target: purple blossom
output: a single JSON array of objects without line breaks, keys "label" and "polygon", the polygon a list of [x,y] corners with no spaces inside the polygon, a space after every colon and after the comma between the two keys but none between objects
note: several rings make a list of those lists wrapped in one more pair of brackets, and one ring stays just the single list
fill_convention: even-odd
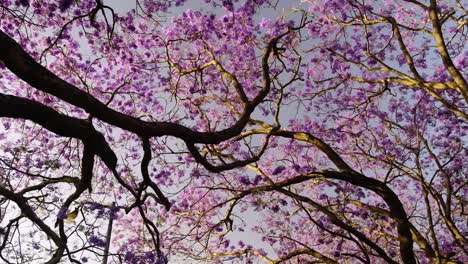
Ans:
[{"label": "purple blossom", "polygon": [[250,185],[251,183],[248,177],[244,176],[240,176],[242,177],[239,177],[239,182],[243,184],[244,185]]},{"label": "purple blossom", "polygon": [[222,3],[223,7],[228,11],[232,12],[234,8],[234,6],[232,0],[223,0]]},{"label": "purple blossom", "polygon": [[276,213],[279,212],[280,209],[278,205],[274,205],[271,209],[272,209],[272,211]]},{"label": "purple blossom", "polygon": [[19,5],[25,6],[29,6],[29,0],[19,0]]},{"label": "purple blossom", "polygon": [[286,168],[285,166],[281,165],[277,167],[273,170],[272,175],[277,175],[284,171]]},{"label": "purple blossom", "polygon": [[[121,216],[118,208],[87,202],[93,199],[109,203],[113,201],[129,205],[141,202],[147,218],[160,228],[160,250],[183,251],[190,257],[199,248],[190,246],[195,242],[206,247],[207,252],[235,251],[246,246],[243,241],[236,244],[214,234],[227,229],[222,225],[217,225],[225,212],[222,207],[235,195],[235,189],[247,189],[314,171],[338,170],[329,154],[341,156],[351,168],[376,181],[385,182],[403,205],[397,212],[411,214],[408,218],[420,232],[426,231],[427,206],[437,206],[438,200],[431,198],[429,205],[413,206],[423,195],[424,187],[416,177],[410,177],[404,168],[414,168],[416,158],[422,175],[433,175],[431,186],[435,193],[447,194],[447,183],[462,196],[467,194],[462,175],[467,164],[463,147],[468,128],[453,109],[466,110],[463,95],[456,87],[461,85],[443,62],[430,34],[401,28],[402,37],[423,79],[435,87],[433,95],[416,82],[394,33],[394,25],[378,17],[392,17],[401,25],[423,29],[432,27],[427,11],[417,5],[380,0],[357,3],[339,0],[302,1],[311,23],[301,30],[289,28],[302,22],[294,14],[277,17],[259,6],[268,8],[276,2],[265,0],[210,0],[200,1],[194,10],[179,8],[186,0],[144,0],[138,10],[119,12],[112,19],[110,9],[105,10],[108,21],[117,27],[112,36],[102,27],[106,21],[101,11],[92,24],[88,16],[68,24],[56,46],[47,49],[66,22],[77,16],[92,12],[97,1],[60,0],[56,1],[4,0],[0,9],[11,10],[2,16],[2,30],[36,61],[46,49],[45,61],[37,61],[68,82],[72,98],[74,86],[94,102],[109,102],[108,107],[86,109],[29,86],[21,74],[15,75],[0,61],[0,92],[38,102],[76,120],[93,117],[92,125],[104,138],[119,157],[118,173],[127,186],[112,178],[114,171],[100,162],[95,162],[91,197],[86,193],[76,201],[86,203],[87,221],[82,223],[90,246],[103,248],[108,241],[95,230],[93,224],[122,216],[115,224],[115,252],[122,256],[124,263],[137,264],[148,263],[167,264],[167,260],[150,241],[137,208]],[[237,217],[232,232],[249,232],[248,236],[257,234],[281,257],[293,252],[298,246],[289,237],[310,245],[342,262],[348,257],[340,253],[360,251],[356,243],[337,237],[343,231],[319,210],[311,210],[308,218],[300,204],[286,201],[284,193],[269,191],[242,196],[231,213]],[[6,130],[0,132],[1,170],[12,187],[20,190],[64,174],[78,176],[83,153],[80,135],[69,144],[65,135],[49,132],[46,124],[9,118],[2,121]],[[346,215],[347,223],[357,226],[398,262],[398,236],[379,240],[373,229],[391,234],[397,234],[395,220],[353,203],[355,199],[392,212],[378,194],[366,188],[366,181],[349,183],[348,179],[314,179],[285,187]],[[281,131],[275,135],[257,164],[259,169],[275,177],[252,175],[249,168],[242,167],[221,173],[211,173],[187,152],[183,142],[196,144],[206,161],[216,165],[249,158],[262,136],[254,135],[237,141],[239,134],[271,124],[276,111],[275,102],[281,110]],[[152,137],[151,178],[175,205],[172,210],[164,211],[151,186],[144,186],[140,169],[142,149],[139,135]],[[464,263],[468,261],[436,211],[432,217],[440,224],[434,229],[441,253],[449,261]],[[441,29],[447,36],[456,35],[446,47],[454,64],[463,76],[468,60],[456,22],[449,19]],[[49,201],[60,206],[73,183],[64,182],[45,186]],[[258,244],[255,253],[209,260],[255,263],[264,252]],[[452,215],[456,224],[462,220],[460,199],[451,199]],[[264,50],[274,37],[287,31],[291,31],[280,39],[269,57],[263,57]],[[249,102],[242,101],[236,82],[210,61],[216,61],[241,84]],[[270,66],[267,73],[271,79],[271,89],[260,99],[265,79],[265,61]],[[357,22],[356,13],[379,22],[365,27]],[[416,263],[430,263],[425,251],[415,250]],[[117,114],[124,121],[121,125],[101,119]],[[461,12],[447,0],[439,10]],[[280,102],[280,82],[293,80],[284,90]],[[379,256],[370,254],[368,263],[381,263]],[[40,250],[43,242],[32,241],[29,247]],[[66,218],[66,209],[60,209],[56,217],[60,220]],[[39,199],[30,205],[35,209],[44,208]],[[103,158],[102,148],[96,148],[96,159]],[[256,219],[241,219],[254,210]],[[76,257],[83,263],[95,261],[82,256]],[[38,212],[44,221],[51,222],[46,213]],[[434,159],[439,159],[445,170],[440,171]],[[135,200],[130,188],[135,190],[142,200]],[[353,26],[337,22],[336,19],[349,20]],[[89,88],[79,79],[80,74],[90,84]],[[59,160],[60,166],[52,166],[52,160]],[[308,133],[318,140],[306,139]],[[260,122],[249,122],[250,116]],[[330,233],[314,224],[323,225]],[[112,8],[113,1],[104,1]]]},{"label": "purple blossom", "polygon": [[102,239],[95,235],[91,235],[88,240],[91,245],[96,247],[100,247],[104,248],[106,244],[106,242]]}]

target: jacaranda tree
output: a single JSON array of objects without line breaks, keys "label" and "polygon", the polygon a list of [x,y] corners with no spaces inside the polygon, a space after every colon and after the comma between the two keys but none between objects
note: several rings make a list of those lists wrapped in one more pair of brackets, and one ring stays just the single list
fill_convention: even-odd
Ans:
[{"label": "jacaranda tree", "polygon": [[426,263],[468,263],[468,162],[467,137],[468,125],[468,12],[465,0],[244,0],[165,1],[159,0],[106,1],[100,0],[0,0],[0,263]]}]

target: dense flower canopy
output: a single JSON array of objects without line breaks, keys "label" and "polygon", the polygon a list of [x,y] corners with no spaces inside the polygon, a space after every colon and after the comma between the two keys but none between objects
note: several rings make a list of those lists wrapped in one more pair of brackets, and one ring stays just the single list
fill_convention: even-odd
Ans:
[{"label": "dense flower canopy", "polygon": [[0,0],[0,263],[421,263],[468,263],[467,197],[468,153],[467,145],[468,117],[468,12],[462,0],[272,0],[171,0],[104,1],[100,0]]}]

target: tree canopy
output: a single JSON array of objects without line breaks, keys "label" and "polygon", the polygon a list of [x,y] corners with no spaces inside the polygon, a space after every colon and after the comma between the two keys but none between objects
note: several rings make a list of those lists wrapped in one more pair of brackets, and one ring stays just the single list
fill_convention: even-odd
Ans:
[{"label": "tree canopy", "polygon": [[0,0],[0,258],[2,263],[410,263],[468,263],[467,197],[468,153],[467,145],[468,117],[468,12],[464,0],[244,0],[168,0],[105,1],[101,0]]}]

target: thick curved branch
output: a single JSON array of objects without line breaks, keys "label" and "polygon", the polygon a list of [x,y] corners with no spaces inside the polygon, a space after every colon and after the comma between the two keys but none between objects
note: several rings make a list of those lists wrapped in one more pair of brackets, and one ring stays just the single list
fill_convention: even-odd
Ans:
[{"label": "thick curved branch", "polygon": [[[413,239],[424,252],[426,256],[432,259],[436,259],[436,255],[434,250],[427,239],[422,235],[412,223],[409,223],[412,236]],[[370,211],[379,215],[387,217],[392,218],[392,215],[390,211],[383,209],[379,207],[370,205],[362,202],[353,200],[354,201],[349,201],[353,204],[364,208],[369,210]]]},{"label": "thick curved branch", "polygon": [[413,250],[413,241],[410,229],[410,223],[402,203],[401,202],[396,194],[384,183],[376,179],[365,176],[355,171],[349,172],[324,171],[324,176],[325,178],[345,181],[354,185],[365,188],[372,191],[381,196],[388,206],[392,216],[397,225],[398,237],[400,244],[400,253],[403,263],[415,264],[416,262]]},{"label": "thick curved branch", "polygon": [[70,104],[83,109],[95,117],[105,122],[147,138],[166,135],[173,136],[188,142],[211,144],[216,144],[238,135],[243,129],[248,122],[251,115],[255,109],[263,100],[269,92],[271,86],[269,60],[279,40],[290,32],[290,30],[271,40],[266,47],[262,58],[263,86],[253,101],[245,106],[243,113],[236,123],[230,127],[220,131],[214,132],[198,132],[181,125],[169,122],[147,122],[131,116],[123,114],[108,107],[97,99],[60,78],[40,64],[25,51],[22,48],[15,40],[0,30],[0,60],[7,68],[21,79],[33,87],[39,90],[55,96]]},{"label": "thick curved branch", "polygon": [[[323,213],[328,217],[333,224],[349,232],[355,236],[361,241],[368,245],[371,248],[381,257],[389,263],[397,263],[391,259],[382,248],[368,238],[364,234],[353,227],[347,224],[339,218],[334,213],[324,206],[307,197],[297,194],[282,188],[310,180],[327,176],[328,172],[317,172],[305,175],[301,175],[276,183],[255,187],[241,192],[229,201],[234,201],[234,203],[239,200],[248,195],[264,192],[273,191],[279,192],[296,200],[307,203]],[[233,210],[231,206],[229,210]]]},{"label": "thick curved branch", "polygon": [[[67,241],[67,236],[65,232],[64,224],[64,220],[67,212],[71,204],[81,196],[87,188],[91,193],[91,185],[93,173],[95,152],[94,153],[89,145],[85,144],[83,150],[81,166],[81,177],[80,182],[76,185],[76,189],[65,201],[62,205],[59,212],[56,223],[55,225],[59,227],[59,232],[62,240],[66,243]],[[76,263],[80,263],[72,258],[71,254],[68,254],[69,258],[71,262]],[[65,246],[67,253],[69,250],[67,246]]]},{"label": "thick curved branch", "polygon": [[[288,138],[292,138],[310,143],[320,149],[341,171],[323,171],[323,177],[330,179],[334,179],[344,181],[352,184],[356,186],[362,187],[372,191],[382,197],[389,207],[392,214],[392,218],[396,221],[399,236],[400,246],[400,253],[404,263],[416,263],[413,250],[413,240],[410,229],[411,225],[409,221],[403,206],[397,195],[384,183],[376,179],[365,176],[354,170],[327,144],[320,139],[315,137],[309,133],[278,130],[272,134]],[[266,129],[259,129],[248,131],[240,136],[243,137],[252,134],[265,134],[268,130],[268,124],[262,122],[262,126]]]},{"label": "thick curved branch", "polygon": [[117,163],[117,157],[107,143],[103,135],[94,129],[88,121],[71,117],[61,114],[53,109],[46,106],[38,102],[31,100],[10,95],[7,95],[0,93],[0,117],[19,118],[26,119],[38,124],[50,131],[64,137],[71,137],[80,139],[92,149],[104,162],[110,169],[115,168]]}]

